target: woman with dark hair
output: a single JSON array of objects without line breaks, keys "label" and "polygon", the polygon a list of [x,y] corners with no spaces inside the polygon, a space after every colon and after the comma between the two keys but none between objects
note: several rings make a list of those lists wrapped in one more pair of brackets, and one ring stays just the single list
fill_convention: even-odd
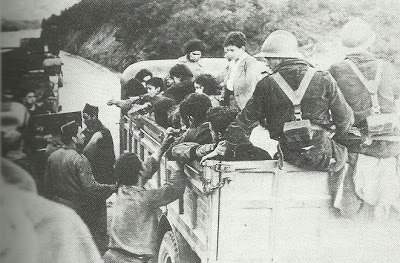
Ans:
[{"label": "woman with dark hair", "polygon": [[[144,94],[147,93],[146,84],[147,81],[151,79],[153,75],[150,71],[146,69],[142,69],[136,74],[134,78],[130,79],[123,87],[121,92],[121,99],[124,100],[131,98],[129,97],[139,96]],[[112,98],[107,103],[109,106],[114,105],[118,102],[120,101],[120,100]]]},{"label": "woman with dark hair", "polygon": [[205,47],[203,42],[201,40],[197,39],[192,39],[185,44],[185,55],[179,58],[178,59],[179,63],[182,63],[188,66],[189,68],[194,74],[196,76],[200,75],[203,71],[204,70],[204,66],[202,65],[201,58],[205,51]]},{"label": "woman with dark hair", "polygon": [[[150,80],[153,76],[153,75],[150,71],[146,69],[142,69],[137,73],[133,79],[129,80],[125,86],[124,85],[125,94],[124,94],[126,98],[143,95],[147,92],[146,88],[146,84],[148,80]],[[121,98],[125,99],[124,97]]]}]

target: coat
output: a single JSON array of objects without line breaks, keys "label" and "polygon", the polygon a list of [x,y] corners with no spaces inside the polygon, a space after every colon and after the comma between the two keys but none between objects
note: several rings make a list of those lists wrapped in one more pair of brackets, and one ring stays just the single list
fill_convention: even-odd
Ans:
[{"label": "coat", "polygon": [[[333,123],[336,127],[336,133],[341,134],[346,133],[354,122],[353,112],[341,93],[331,75],[324,71],[316,71],[300,103],[303,119],[308,119],[313,126],[314,134],[311,141],[289,142],[283,131],[285,122],[294,121],[294,105],[274,80],[274,74],[263,79],[257,84],[254,94],[245,107],[238,115],[233,123],[229,126],[225,135],[228,144],[236,147],[248,138],[252,129],[257,121],[265,120],[266,126],[270,133],[270,138],[280,142],[285,161],[302,168],[335,171],[343,167],[347,158],[347,152],[345,148],[332,141],[328,135],[328,129]],[[306,72],[311,65],[301,59],[287,59],[274,68],[274,73],[279,72],[293,90],[297,89]],[[331,165],[332,160],[336,160],[335,165]],[[309,149],[303,148],[312,145]]]},{"label": "coat", "polygon": [[[358,77],[346,62],[342,61],[332,65],[329,70],[343,93],[344,97],[354,112],[355,120],[354,125],[361,129],[366,128],[366,118],[372,114],[371,109],[372,104],[369,93]],[[400,80],[398,75],[395,71],[393,65],[384,61],[383,66],[381,80],[378,89],[378,97],[379,105],[382,113],[395,113],[396,109],[395,100],[398,100],[400,96]],[[374,141],[369,145],[361,145],[345,138],[341,142],[348,148],[350,152],[359,153],[374,157],[383,158],[393,157],[400,154],[400,142],[396,141]],[[364,53],[350,54],[347,56],[360,70],[367,79],[371,80],[375,79],[377,68],[379,62],[371,53],[363,52]],[[398,132],[392,135],[399,135]]]},{"label": "coat", "polygon": [[[244,59],[240,61],[238,66],[238,70],[234,77],[233,82],[233,94],[236,102],[240,110],[244,108],[247,102],[252,96],[257,83],[262,77],[262,73],[267,70],[264,66],[263,68],[260,62],[259,62],[253,57],[247,54]],[[226,76],[224,81],[225,87],[231,73],[232,68],[228,66]]]}]

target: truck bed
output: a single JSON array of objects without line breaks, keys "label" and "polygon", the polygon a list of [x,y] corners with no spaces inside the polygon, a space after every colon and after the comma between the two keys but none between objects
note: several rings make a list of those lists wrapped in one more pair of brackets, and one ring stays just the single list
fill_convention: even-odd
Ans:
[{"label": "truck bed", "polygon": [[[184,169],[189,181],[183,197],[164,208],[163,211],[174,231],[179,232],[203,263],[208,262],[230,263],[241,262],[400,262],[400,234],[399,221],[395,220],[383,224],[363,223],[342,218],[333,207],[328,173],[300,169],[285,163],[282,168],[276,160],[259,161],[224,162],[209,160],[204,167],[196,163],[185,165]],[[159,146],[165,133],[151,118],[143,117],[135,120],[125,119],[126,151],[134,151],[142,160]],[[177,169],[176,163],[163,159],[159,172],[149,182],[147,186],[151,188],[158,187],[167,181],[172,170]]]}]

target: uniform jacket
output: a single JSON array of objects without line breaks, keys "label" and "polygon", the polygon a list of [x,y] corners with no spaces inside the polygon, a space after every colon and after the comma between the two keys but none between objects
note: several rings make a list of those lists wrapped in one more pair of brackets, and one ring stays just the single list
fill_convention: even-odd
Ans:
[{"label": "uniform jacket", "polygon": [[45,185],[51,197],[55,196],[62,199],[67,202],[66,204],[77,210],[79,215],[79,208],[86,205],[90,205],[93,199],[93,198],[106,199],[112,194],[113,190],[110,185],[100,184],[95,181],[88,159],[82,154],[78,153],[76,149],[64,146],[51,154],[48,160],[45,178]]},{"label": "uniform jacket", "polygon": [[[249,55],[245,55],[247,56],[242,60],[238,66],[238,71],[235,75],[235,79],[233,81],[233,91],[234,97],[238,106],[241,110],[244,108],[247,102],[252,96],[257,83],[262,77],[262,72],[266,70],[260,66],[261,64],[253,57]],[[229,66],[226,71],[228,71],[225,78],[225,86],[231,73],[231,69]]]},{"label": "uniform jacket", "polygon": [[[301,167],[306,167],[319,170],[325,170],[328,166],[329,161],[333,156],[338,163],[342,163],[345,156],[345,149],[338,148],[328,137],[326,128],[331,126],[332,122],[336,127],[336,133],[341,134],[346,133],[353,123],[354,119],[352,110],[346,102],[335,81],[328,72],[321,71],[317,71],[311,81],[307,89],[301,102],[302,115],[303,119],[309,119],[312,124],[319,129],[315,132],[310,144],[314,147],[307,151],[303,150],[304,145],[301,143],[288,143],[283,132],[284,123],[295,120],[293,104],[271,76],[266,77],[257,84],[254,94],[241,113],[239,113],[236,119],[229,127],[225,136],[228,142],[234,145],[238,145],[248,137],[256,121],[261,121],[265,119],[266,127],[269,130],[271,139],[279,141],[284,152],[285,160]],[[287,59],[274,68],[274,72],[279,72],[293,90],[297,89],[305,73],[310,66],[307,62],[297,59]]]},{"label": "uniform jacket", "polygon": [[[372,105],[369,93],[358,77],[346,62],[342,61],[332,65],[329,71],[335,79],[346,100],[354,112],[355,121],[354,125],[359,128],[366,128],[366,117],[372,114],[371,109]],[[396,73],[393,66],[389,62],[384,62],[381,80],[378,89],[378,100],[382,113],[396,113],[395,100],[400,98],[400,79],[398,73]],[[370,146],[355,144],[349,140],[342,141],[349,149],[349,151],[377,157],[390,157],[400,154],[400,142],[374,141]],[[364,53],[349,54],[346,59],[350,59],[369,81],[375,78],[379,61],[369,52],[362,52]]]}]

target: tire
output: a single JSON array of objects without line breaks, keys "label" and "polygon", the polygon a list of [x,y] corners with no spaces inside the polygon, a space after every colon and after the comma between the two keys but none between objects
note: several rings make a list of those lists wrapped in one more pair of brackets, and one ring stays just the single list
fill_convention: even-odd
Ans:
[{"label": "tire", "polygon": [[158,256],[158,263],[182,263],[179,259],[179,251],[178,247],[179,247],[178,243],[172,231],[167,231],[164,235],[164,236],[161,243]]}]

